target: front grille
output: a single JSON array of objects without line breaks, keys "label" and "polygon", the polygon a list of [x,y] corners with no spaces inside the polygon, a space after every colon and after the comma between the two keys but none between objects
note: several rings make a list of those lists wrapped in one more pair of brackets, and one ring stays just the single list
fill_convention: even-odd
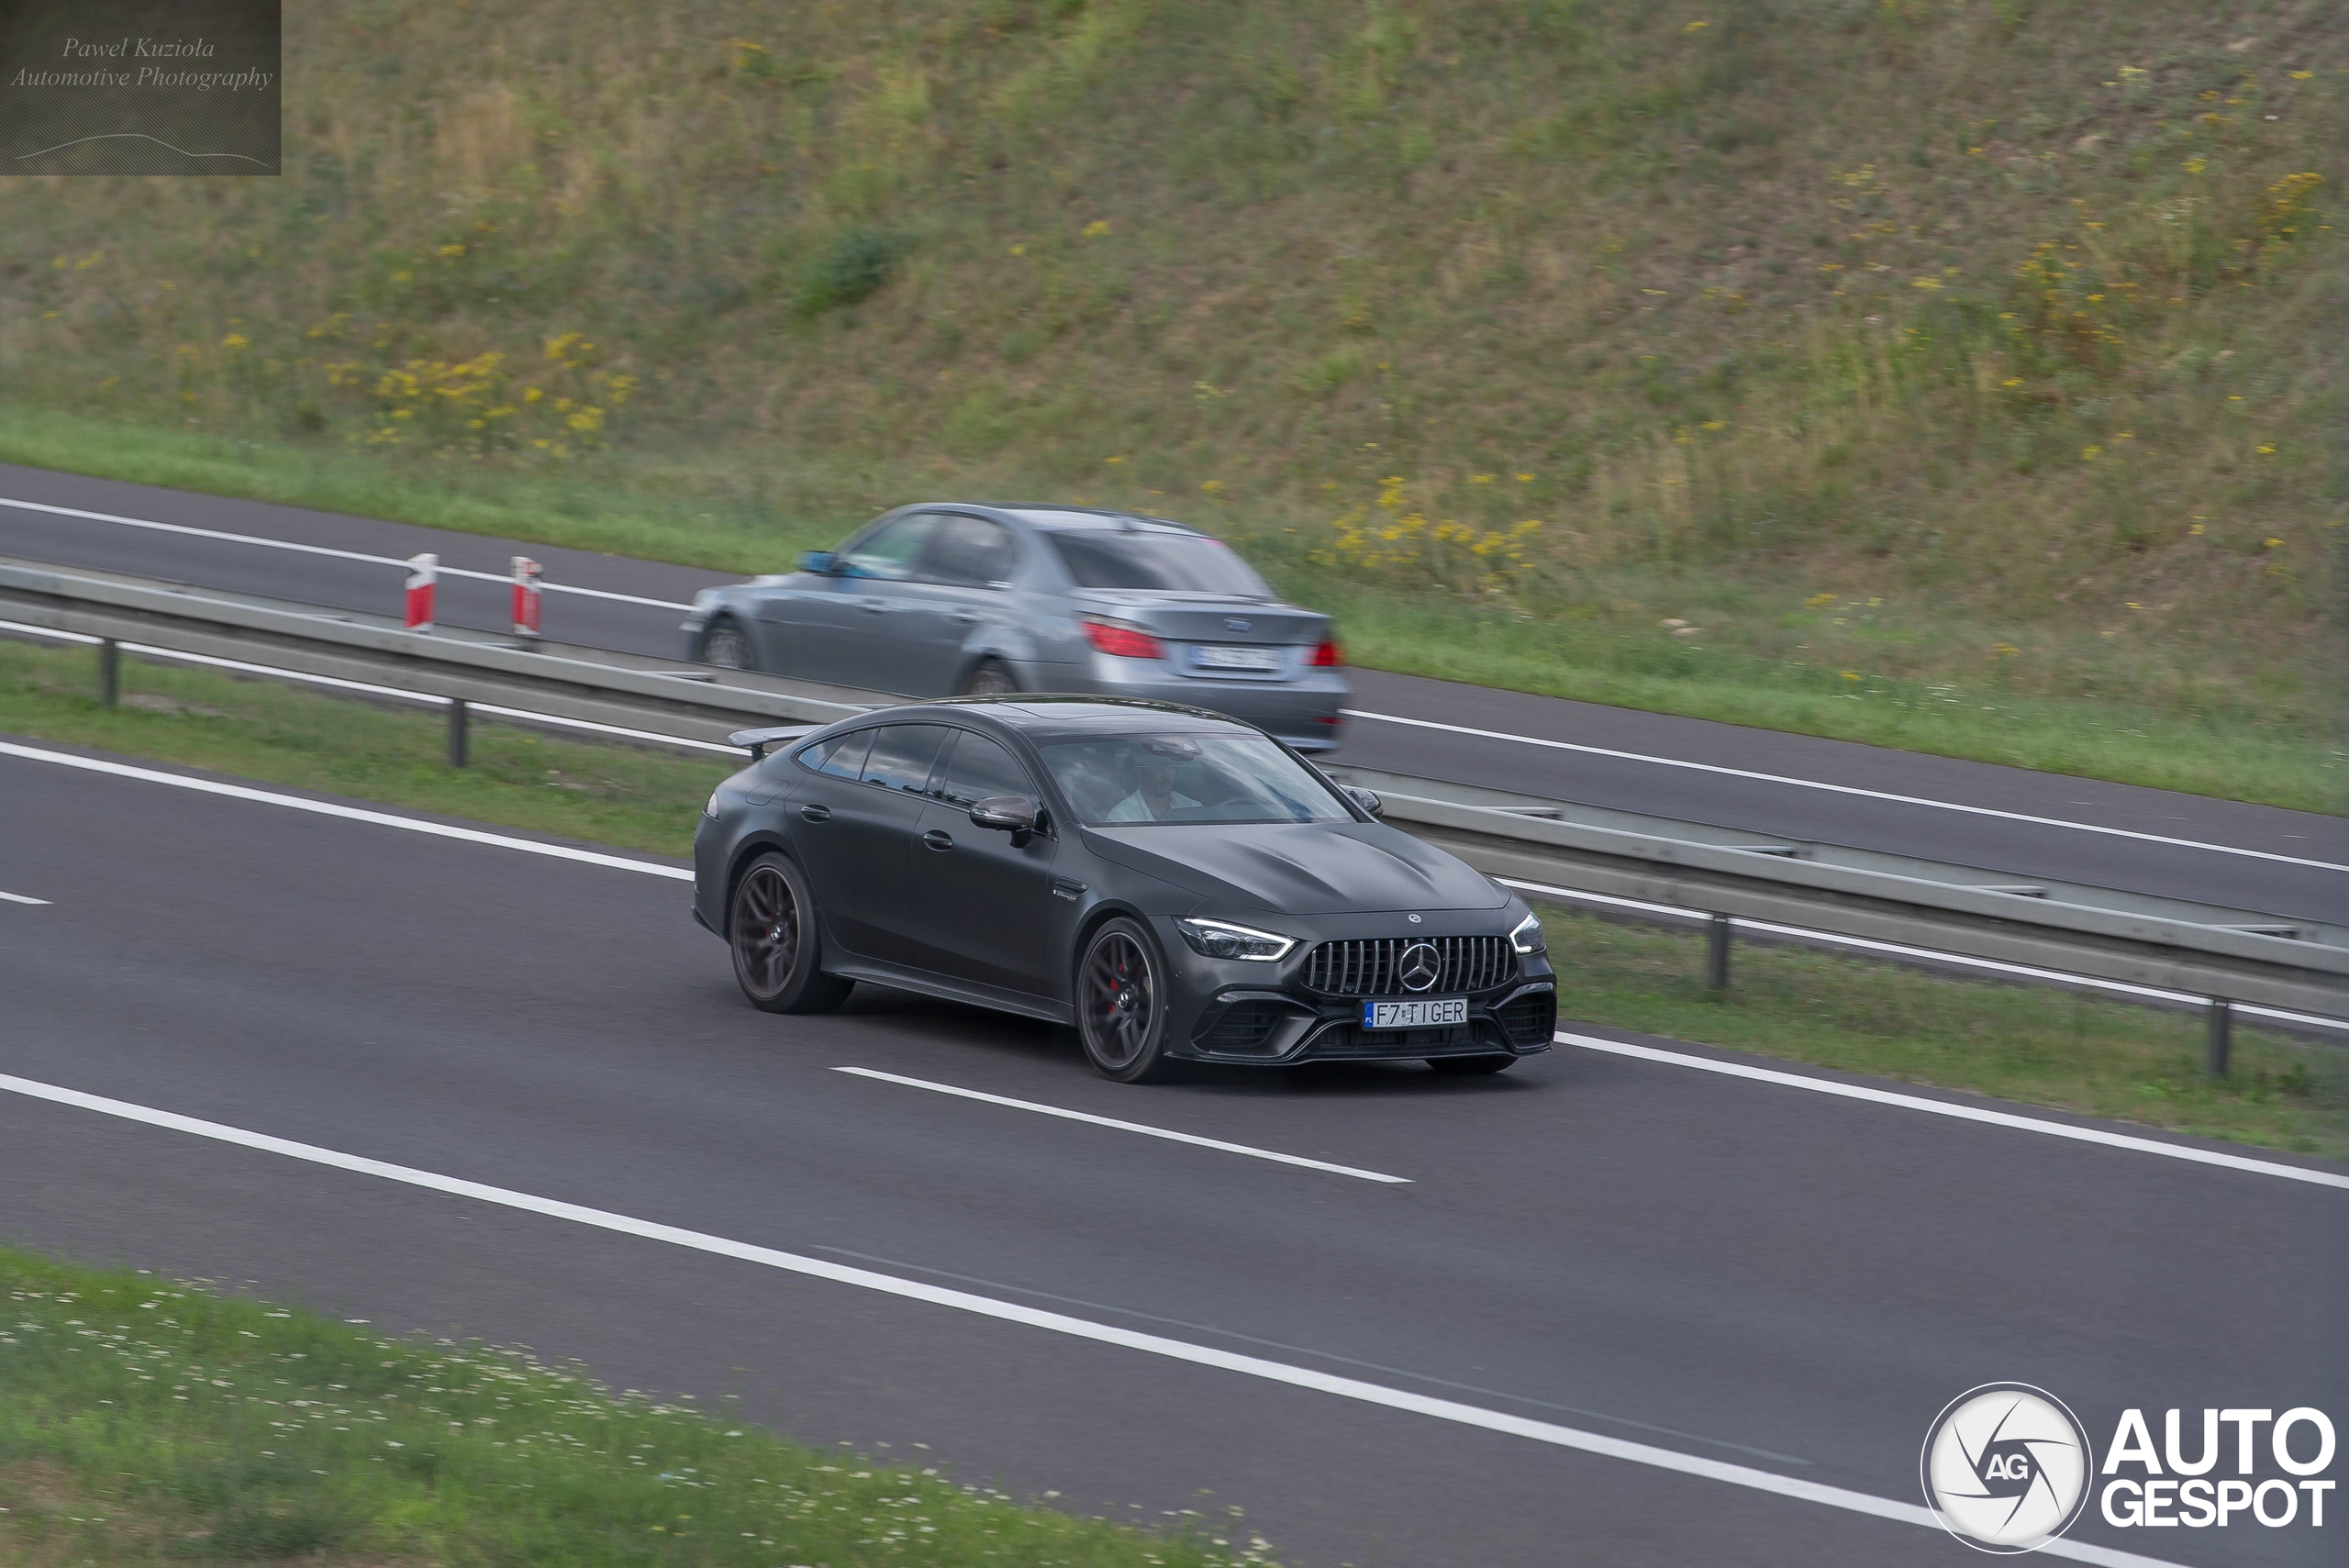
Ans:
[{"label": "front grille", "polygon": [[1514,998],[1496,1010],[1496,1018],[1514,1043],[1524,1046],[1546,1043],[1552,1039],[1555,1028],[1556,1000],[1554,993],[1549,991],[1530,992]]},{"label": "front grille", "polygon": [[1397,938],[1324,941],[1307,957],[1301,980],[1307,988],[1329,995],[1394,995],[1406,994],[1396,975],[1402,952],[1422,941],[1437,950],[1440,973],[1428,993],[1478,992],[1504,983],[1515,973],[1515,956],[1504,936],[1471,937]]}]

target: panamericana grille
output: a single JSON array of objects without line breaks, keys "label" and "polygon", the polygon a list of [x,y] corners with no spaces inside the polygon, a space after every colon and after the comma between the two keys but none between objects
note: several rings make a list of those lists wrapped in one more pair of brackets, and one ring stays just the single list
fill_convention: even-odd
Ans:
[{"label": "panamericana grille", "polygon": [[1408,994],[1397,976],[1402,952],[1422,942],[1436,949],[1440,974],[1427,993],[1448,994],[1481,991],[1504,983],[1515,973],[1515,958],[1506,938],[1497,936],[1396,938],[1324,941],[1308,953],[1301,976],[1306,988],[1330,995],[1400,995]]}]

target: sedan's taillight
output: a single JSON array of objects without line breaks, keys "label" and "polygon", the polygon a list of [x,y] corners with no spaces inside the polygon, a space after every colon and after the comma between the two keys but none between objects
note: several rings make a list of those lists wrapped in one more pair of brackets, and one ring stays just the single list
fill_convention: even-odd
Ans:
[{"label": "sedan's taillight", "polygon": [[1081,622],[1085,634],[1096,651],[1114,657],[1158,660],[1165,657],[1163,646],[1156,637],[1139,628],[1118,622],[1087,618]]},{"label": "sedan's taillight", "polygon": [[1316,647],[1308,662],[1311,668],[1330,668],[1342,666],[1344,662],[1341,652],[1334,639],[1324,638]]}]

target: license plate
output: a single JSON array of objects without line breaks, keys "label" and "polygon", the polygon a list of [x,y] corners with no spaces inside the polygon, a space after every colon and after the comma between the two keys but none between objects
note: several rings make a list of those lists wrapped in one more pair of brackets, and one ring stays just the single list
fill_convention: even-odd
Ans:
[{"label": "license plate", "polygon": [[1467,1022],[1465,998],[1449,998],[1363,1003],[1363,1027],[1371,1029],[1409,1029],[1459,1025]]},{"label": "license plate", "polygon": [[1279,649],[1210,645],[1195,647],[1190,654],[1193,668],[1262,673],[1276,672],[1281,666],[1282,656]]}]

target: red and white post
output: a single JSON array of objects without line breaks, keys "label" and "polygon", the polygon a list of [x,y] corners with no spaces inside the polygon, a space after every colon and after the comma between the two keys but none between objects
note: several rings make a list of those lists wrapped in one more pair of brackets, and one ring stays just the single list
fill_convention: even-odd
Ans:
[{"label": "red and white post", "polygon": [[429,634],[434,629],[438,564],[438,554],[425,553],[411,558],[407,563],[409,572],[406,580],[405,619],[406,629]]},{"label": "red and white post", "polygon": [[512,557],[511,616],[513,635],[518,638],[536,639],[541,634],[541,564],[525,556]]}]

